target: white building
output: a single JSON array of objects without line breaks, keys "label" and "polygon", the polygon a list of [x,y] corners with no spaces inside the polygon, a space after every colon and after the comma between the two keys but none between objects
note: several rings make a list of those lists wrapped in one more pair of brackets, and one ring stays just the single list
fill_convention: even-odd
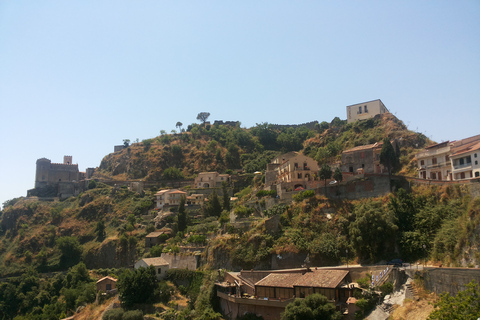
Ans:
[{"label": "white building", "polygon": [[444,142],[427,147],[421,152],[416,154],[417,161],[419,173],[419,178],[435,180],[452,180],[451,171],[452,170],[450,158],[451,150],[451,143],[448,141]]},{"label": "white building", "polygon": [[181,200],[182,196],[186,197],[188,193],[175,189],[164,189],[166,190],[161,190],[155,194],[156,209],[160,209],[164,207],[162,206],[169,205],[179,205]]},{"label": "white building", "polygon": [[135,269],[139,269],[140,267],[147,268],[152,265],[155,268],[157,279],[158,280],[164,279],[169,268],[169,263],[164,259],[160,257],[155,257],[157,258],[145,258],[140,260],[135,263],[134,267]]},{"label": "white building", "polygon": [[450,156],[452,163],[452,172],[454,180],[460,180],[480,177],[480,167],[479,163],[480,159],[480,142],[473,145],[463,149],[457,151]]},{"label": "white building", "polygon": [[380,99],[376,100],[370,101],[352,105],[346,107],[347,115],[347,123],[353,122],[357,120],[362,120],[374,117],[376,115],[390,112],[388,110]]},{"label": "white building", "polygon": [[417,161],[419,174],[419,178],[435,180],[460,180],[480,177],[480,168],[479,164],[480,156],[480,135],[479,135],[451,142],[447,141],[427,147],[421,152],[417,153],[415,157]]}]

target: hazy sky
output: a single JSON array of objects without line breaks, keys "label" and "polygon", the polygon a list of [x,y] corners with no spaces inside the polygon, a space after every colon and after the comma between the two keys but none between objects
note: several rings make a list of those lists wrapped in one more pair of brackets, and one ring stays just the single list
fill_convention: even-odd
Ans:
[{"label": "hazy sky", "polygon": [[330,121],[336,116],[346,120],[346,106],[380,98],[386,107],[413,130],[421,132],[436,141],[459,139],[479,134],[480,96],[480,1],[247,1],[38,1],[6,0],[0,2],[0,131],[2,141],[0,164],[0,203],[26,194],[34,185],[36,159],[44,157],[62,163],[64,155],[72,155],[82,172],[87,167],[97,167],[103,158],[125,139],[145,139],[157,136],[162,129],[171,132],[179,120],[185,125],[197,122],[196,115],[204,110],[211,113],[210,120],[239,120],[244,128],[260,123],[297,124],[315,120]]}]

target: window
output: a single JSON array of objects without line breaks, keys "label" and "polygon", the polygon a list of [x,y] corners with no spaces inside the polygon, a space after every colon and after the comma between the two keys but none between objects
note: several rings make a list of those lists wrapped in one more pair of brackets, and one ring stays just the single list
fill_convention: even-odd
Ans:
[{"label": "window", "polygon": [[358,114],[361,114],[362,112],[362,108],[360,105],[359,108]]},{"label": "window", "polygon": [[424,165],[424,160],[421,160],[420,163],[422,165]]},{"label": "window", "polygon": [[432,164],[437,164],[437,159],[436,158],[432,158]]},{"label": "window", "polygon": [[367,106],[366,104],[364,107],[364,112],[367,113],[368,113]]},{"label": "window", "polygon": [[161,268],[158,268],[157,271],[158,274],[161,274]]},{"label": "window", "polygon": [[461,172],[460,174],[460,178],[463,179],[465,179],[465,172]]},{"label": "window", "polygon": [[445,157],[445,161],[448,162],[449,160],[449,155],[446,155]]},{"label": "window", "polygon": [[475,152],[474,157],[477,158],[477,153],[476,154]]},{"label": "window", "polygon": [[298,173],[297,176],[298,179],[301,179],[302,178],[302,174],[300,173]]},{"label": "window", "polygon": [[106,284],[106,291],[112,290],[111,289],[111,284]]},{"label": "window", "polygon": [[480,172],[476,171],[478,172],[475,172],[475,177],[480,177]]},{"label": "window", "polygon": [[478,165],[478,161],[476,159],[475,164],[476,165]]},{"label": "window", "polygon": [[296,168],[298,168],[298,163],[294,163],[294,168],[298,169]]},{"label": "window", "polygon": [[466,159],[466,163],[468,163],[466,164],[471,163],[471,156],[467,156]]},{"label": "window", "polygon": [[462,165],[464,165],[464,158],[460,158],[459,160],[459,164]]}]

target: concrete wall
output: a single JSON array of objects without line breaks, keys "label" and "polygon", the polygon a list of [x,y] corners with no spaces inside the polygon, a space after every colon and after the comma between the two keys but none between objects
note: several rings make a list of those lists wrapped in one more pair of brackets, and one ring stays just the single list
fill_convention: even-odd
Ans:
[{"label": "concrete wall", "polygon": [[162,258],[169,263],[169,268],[172,269],[176,268],[181,269],[196,270],[196,269],[198,265],[198,260],[199,256],[191,255],[170,254],[166,253],[162,253],[161,258]]},{"label": "concrete wall", "polygon": [[[338,198],[351,200],[372,197],[377,197],[385,195],[390,192],[390,187],[388,175],[376,174],[365,174],[356,176],[356,179],[330,186],[327,186],[326,196],[330,198]],[[317,194],[324,194],[326,188],[322,187],[315,190]],[[392,177],[392,180],[401,180],[401,178]]]},{"label": "concrete wall", "polygon": [[424,272],[413,269],[407,269],[406,271],[412,278],[416,273],[423,276],[425,289],[439,294],[447,292],[455,296],[460,291],[465,290],[467,284],[473,280],[480,284],[480,269],[464,268],[432,268],[426,267]]}]

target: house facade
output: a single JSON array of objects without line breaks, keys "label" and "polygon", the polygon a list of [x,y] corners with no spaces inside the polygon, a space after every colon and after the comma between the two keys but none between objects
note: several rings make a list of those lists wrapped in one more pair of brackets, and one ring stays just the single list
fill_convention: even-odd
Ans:
[{"label": "house facade", "polygon": [[117,279],[109,276],[107,276],[100,279],[96,282],[97,290],[97,292],[101,291],[104,292],[108,292],[116,289],[116,285]]},{"label": "house facade", "polygon": [[154,266],[157,279],[157,280],[161,280],[165,278],[168,270],[169,268],[169,264],[165,259],[158,257],[154,258],[145,258],[140,260],[135,263],[134,268],[138,269],[142,267],[144,268],[148,268],[150,266]]},{"label": "house facade", "polygon": [[380,99],[371,101],[365,102],[352,105],[346,107],[347,115],[347,123],[353,122],[357,120],[361,120],[368,119],[380,114],[388,113],[388,110]]},{"label": "house facade", "polygon": [[437,144],[427,147],[421,152],[417,153],[415,157],[417,161],[418,177],[423,179],[440,180],[461,180],[480,177],[480,168],[479,164],[480,158],[480,135],[450,142],[448,141]]},{"label": "house facade", "polygon": [[294,189],[300,187],[306,189],[315,187],[313,182],[316,178],[320,168],[319,167],[316,160],[296,152],[290,152],[274,158],[270,164],[267,164],[267,169],[265,173],[265,186],[271,189],[280,187],[282,190],[287,188]]},{"label": "house facade", "polygon": [[177,189],[168,189],[164,190],[161,190],[155,194],[155,198],[156,206],[157,209],[162,209],[165,205],[170,206],[174,205],[178,206],[182,197],[186,197],[187,193],[179,190]]},{"label": "house facade", "polygon": [[470,147],[463,149],[461,149],[452,154],[450,157],[452,165],[452,174],[454,180],[461,180],[480,177],[480,167],[479,163],[480,159],[480,141]]},{"label": "house facade", "polygon": [[195,184],[195,188],[210,188],[221,187],[223,182],[230,182],[230,175],[226,174],[220,174],[217,172],[202,172],[196,177],[194,182]]},{"label": "house facade", "polygon": [[162,231],[156,231],[149,233],[145,238],[145,248],[148,249],[152,248],[152,247],[161,243],[161,241],[160,236],[165,233]]},{"label": "house facade", "polygon": [[[346,150],[342,152],[340,168],[342,172],[347,172],[354,173],[358,172],[369,173],[387,173],[387,168],[380,164],[380,156],[381,150],[383,146],[383,142],[379,142],[367,145],[359,146]],[[396,139],[391,141],[393,147],[396,148],[397,147],[397,143]]]},{"label": "house facade", "polygon": [[452,180],[451,169],[451,162],[450,158],[451,150],[451,145],[449,141],[447,141],[427,147],[426,147],[424,151],[416,154],[417,161],[419,173],[419,178],[437,180]]}]

